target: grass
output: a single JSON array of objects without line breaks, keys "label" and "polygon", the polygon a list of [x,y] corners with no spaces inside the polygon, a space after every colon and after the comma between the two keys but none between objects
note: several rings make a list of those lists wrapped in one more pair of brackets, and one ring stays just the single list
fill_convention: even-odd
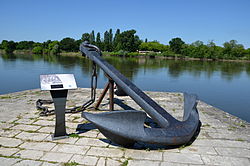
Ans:
[{"label": "grass", "polygon": [[128,159],[124,161],[121,165],[122,166],[127,166],[128,164]]},{"label": "grass", "polygon": [[0,96],[0,99],[11,99],[11,96]]},{"label": "grass", "polygon": [[245,140],[241,138],[237,138],[239,139],[236,139],[236,141],[241,141],[241,142],[245,141]]},{"label": "grass", "polygon": [[230,125],[228,129],[230,131],[235,131],[233,130],[237,129],[237,127]]},{"label": "grass", "polygon": [[212,126],[208,124],[204,124],[204,125],[201,126],[203,127],[208,127]]},{"label": "grass", "polygon": [[234,122],[235,125],[241,127],[246,127],[244,123],[242,122]]},{"label": "grass", "polygon": [[123,162],[122,162],[121,166],[127,166],[128,165],[128,161],[133,159],[130,157],[128,159]]},{"label": "grass", "polygon": [[76,138],[80,138],[84,136],[81,136],[77,135],[79,134],[73,133],[68,135],[70,136],[68,137]]},{"label": "grass", "polygon": [[65,163],[64,162],[64,166],[75,166],[80,165],[80,164],[74,161],[73,162]]}]

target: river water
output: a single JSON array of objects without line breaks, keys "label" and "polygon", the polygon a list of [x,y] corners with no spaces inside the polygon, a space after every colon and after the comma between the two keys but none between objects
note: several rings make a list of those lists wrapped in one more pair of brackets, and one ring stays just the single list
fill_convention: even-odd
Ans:
[{"label": "river water", "polygon": [[[249,122],[250,122],[250,63],[236,62],[193,61],[157,59],[135,58],[111,57],[104,57],[107,61],[113,65],[122,73],[138,86],[141,90],[154,91],[177,92],[185,92],[197,94],[200,100],[212,105]],[[0,94],[10,93],[23,90],[40,88],[39,79],[39,74],[69,73],[75,75],[78,87],[90,88],[91,67],[91,63],[88,59],[80,57],[74,57],[39,55],[0,55]],[[107,81],[102,71],[98,68],[98,88],[103,88]]]}]

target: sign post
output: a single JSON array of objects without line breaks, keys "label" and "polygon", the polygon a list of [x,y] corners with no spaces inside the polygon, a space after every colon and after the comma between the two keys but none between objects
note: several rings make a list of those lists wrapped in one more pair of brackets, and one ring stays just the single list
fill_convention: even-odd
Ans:
[{"label": "sign post", "polygon": [[65,109],[66,105],[67,95],[69,89],[76,89],[77,87],[75,79],[73,74],[52,74],[50,75],[40,75],[40,78],[41,90],[49,90],[53,100],[55,108],[56,121],[55,124],[55,131],[52,137],[53,140],[66,138],[67,137],[65,122]]}]

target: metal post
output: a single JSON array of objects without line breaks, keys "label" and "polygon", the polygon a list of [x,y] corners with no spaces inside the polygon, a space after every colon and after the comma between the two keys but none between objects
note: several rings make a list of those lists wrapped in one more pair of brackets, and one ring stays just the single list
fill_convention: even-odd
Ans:
[{"label": "metal post", "polygon": [[114,81],[111,79],[109,79],[109,105],[110,111],[113,111],[114,109]]},{"label": "metal post", "polygon": [[94,107],[95,109],[99,109],[98,108],[102,101],[109,88],[109,82],[108,82],[105,87],[100,96],[97,102]]},{"label": "metal post", "polygon": [[54,140],[58,139],[62,139],[68,137],[66,132],[65,119],[65,110],[67,95],[68,90],[51,90],[50,92],[53,99],[54,104],[55,108],[56,121],[55,124],[55,131],[53,135],[52,134],[52,139]]}]

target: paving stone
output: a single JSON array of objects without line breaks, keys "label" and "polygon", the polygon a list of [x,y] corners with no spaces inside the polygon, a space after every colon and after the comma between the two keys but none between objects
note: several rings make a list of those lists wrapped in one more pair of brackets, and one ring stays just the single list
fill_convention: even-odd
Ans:
[{"label": "paving stone", "polygon": [[41,158],[44,154],[44,153],[43,151],[31,150],[22,150],[20,151],[13,156],[24,158],[27,159],[32,159],[37,160]]},{"label": "paving stone", "polygon": [[107,165],[114,166],[121,166],[122,162],[112,159],[108,158],[107,159],[106,161]]},{"label": "paving stone", "polygon": [[8,129],[12,127],[13,126],[15,125],[11,123],[0,123],[0,128],[3,129]]},{"label": "paving stone", "polygon": [[163,161],[172,162],[174,162],[186,164],[203,164],[203,162],[200,156],[201,155],[195,154],[190,154],[176,153],[172,153],[164,152],[163,157]]},{"label": "paving stone", "polygon": [[243,157],[250,158],[250,151],[249,149],[239,148],[222,148],[216,147],[215,150],[221,155],[226,156],[239,157]]},{"label": "paving stone", "polygon": [[74,154],[70,154],[66,153],[68,154],[57,152],[47,152],[40,160],[55,162],[65,162],[65,163],[69,161],[73,155]]},{"label": "paving stone", "polygon": [[106,166],[106,159],[102,157],[100,157],[98,161],[96,166]]},{"label": "paving stone", "polygon": [[20,150],[17,148],[8,148],[0,147],[0,155],[6,156],[10,156],[14,154]]},{"label": "paving stone", "polygon": [[12,158],[8,158],[0,157],[0,161],[2,166],[11,166],[16,163],[20,161],[22,159]]},{"label": "paving stone", "polygon": [[159,166],[160,162],[158,161],[143,160],[129,160],[128,162],[128,166]]},{"label": "paving stone", "polygon": [[23,124],[19,124],[19,125],[14,126],[10,129],[20,130],[29,131],[36,131],[40,128],[42,128],[40,126],[28,125]]},{"label": "paving stone", "polygon": [[55,126],[55,121],[43,120],[39,120],[33,123],[34,124],[42,126]]},{"label": "paving stone", "polygon": [[56,143],[48,142],[27,142],[23,143],[21,146],[20,144],[20,148],[22,148],[34,150],[49,151],[55,146],[56,146]]},{"label": "paving stone", "polygon": [[17,123],[26,124],[30,124],[34,123],[35,119],[20,119],[15,122]]},{"label": "paving stone", "polygon": [[87,137],[96,138],[99,133],[95,131],[89,130],[91,131],[89,131],[82,133],[78,134],[81,136]]},{"label": "paving stone", "polygon": [[206,154],[213,155],[217,155],[217,154],[214,148],[213,147],[209,147],[195,146],[190,146],[186,147],[180,150],[180,153],[186,153],[191,154],[189,153],[200,154]]},{"label": "paving stone", "polygon": [[16,147],[22,143],[24,142],[18,139],[12,138],[10,138],[0,137],[0,146],[11,147]]},{"label": "paving stone", "polygon": [[55,129],[55,127],[42,127],[42,128],[38,130],[38,132],[47,133],[51,134],[54,133]]},{"label": "paving stone", "polygon": [[45,140],[46,136],[47,138],[49,134],[37,133],[35,133],[31,132],[33,133],[25,132],[25,131],[21,133],[16,136],[16,138],[18,138],[24,140],[40,141],[41,141]]},{"label": "paving stone", "polygon": [[163,152],[153,151],[137,150],[130,149],[126,149],[125,152],[125,157],[128,158],[147,160],[157,160],[162,161]]},{"label": "paving stone", "polygon": [[98,161],[98,158],[97,157],[89,156],[78,155],[74,155],[70,161],[70,162],[74,162],[85,165],[96,165],[97,161]]},{"label": "paving stone", "polygon": [[[174,163],[166,162],[162,162],[161,161],[160,166],[188,166],[188,164]],[[194,166],[198,166],[200,165],[196,165]]]},{"label": "paving stone", "polygon": [[122,157],[124,152],[122,150],[116,149],[107,148],[95,147],[91,147],[89,151],[88,150],[87,155],[99,156],[110,157]]},{"label": "paving stone", "polygon": [[208,134],[211,138],[218,139],[222,139],[235,140],[240,139],[247,140],[248,138],[248,136],[247,135],[243,136],[245,135],[241,135],[235,134],[235,132],[231,134],[227,133],[219,133],[209,132]]},{"label": "paving stone", "polygon": [[81,146],[73,145],[63,144],[59,144],[55,146],[51,151],[53,152],[57,152],[68,153],[79,154],[83,155],[86,154],[86,153],[89,149],[91,147],[87,146]]},{"label": "paving stone", "polygon": [[50,115],[52,116],[40,116],[36,119],[39,120],[52,121],[56,122],[55,121],[55,115]]},{"label": "paving stone", "polygon": [[13,130],[9,129],[7,130],[0,130],[0,136],[5,137],[13,137],[22,132],[18,130]]},{"label": "paving stone", "polygon": [[105,147],[109,145],[108,143],[102,141],[102,140],[91,138],[87,138],[83,137],[85,138],[81,138],[74,144],[81,145],[96,146],[100,146]]},{"label": "paving stone", "polygon": [[104,139],[106,139],[106,137],[101,133],[100,132],[97,136],[97,138]]},{"label": "paving stone", "polygon": [[79,138],[75,138],[71,137],[63,139],[56,140],[52,140],[52,138],[50,134],[45,140],[49,141],[53,141],[54,143],[58,143],[71,144],[75,144],[75,141],[76,143]]},{"label": "paving stone", "polygon": [[66,122],[66,127],[74,129],[76,129],[79,124],[79,123]]},{"label": "paving stone", "polygon": [[203,146],[208,146],[212,147],[210,146],[217,147],[228,147],[245,148],[250,148],[250,143],[245,142],[241,141],[224,140],[210,139],[198,139],[194,141],[192,145]]},{"label": "paving stone", "polygon": [[39,166],[43,163],[39,161],[27,160],[23,160],[13,165],[14,166]]},{"label": "paving stone", "polygon": [[56,143],[48,142],[27,142],[23,143],[21,146],[20,144],[20,148],[23,148],[33,150],[48,151],[49,151],[54,147],[56,146]]},{"label": "paving stone", "polygon": [[222,156],[205,155],[201,155],[202,159],[206,165],[228,165],[241,166],[245,166],[250,165],[249,159],[245,158],[228,157]]},{"label": "paving stone", "polygon": [[62,164],[60,163],[55,163],[43,162],[41,166],[62,166]]}]

